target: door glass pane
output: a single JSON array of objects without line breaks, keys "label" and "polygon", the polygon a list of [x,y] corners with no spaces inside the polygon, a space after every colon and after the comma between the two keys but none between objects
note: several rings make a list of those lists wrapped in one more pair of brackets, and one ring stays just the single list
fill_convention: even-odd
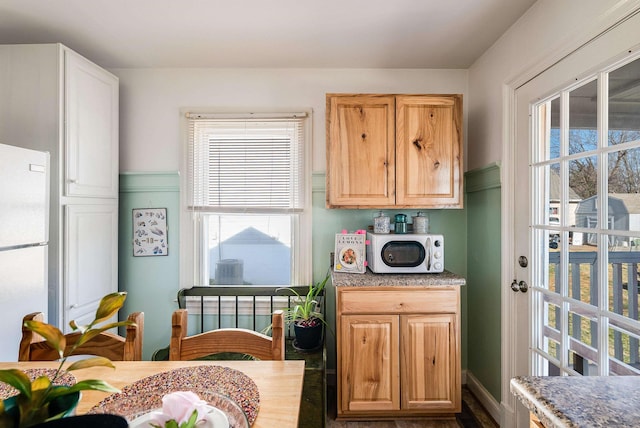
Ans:
[{"label": "door glass pane", "polygon": [[617,230],[634,231],[640,231],[640,148],[634,148],[623,150],[617,150],[608,154],[608,213],[609,223],[607,227]]},{"label": "door glass pane", "polygon": [[640,58],[630,63],[609,73],[608,116],[608,122],[609,128],[608,141],[609,145],[613,145],[640,140]]},{"label": "door glass pane", "polygon": [[[597,195],[597,156],[590,156],[576,159],[569,161],[569,187],[576,197],[583,201]],[[595,209],[595,205],[591,206]]]},{"label": "door glass pane", "polygon": [[553,303],[545,300],[544,305],[543,337],[542,350],[558,361],[560,358],[560,351],[561,329],[559,322],[561,319],[561,311],[560,307]]},{"label": "door glass pane", "polygon": [[612,325],[609,329],[609,355],[611,358],[609,373],[613,375],[640,375],[640,342],[638,332],[633,333],[623,328],[618,328]]},{"label": "door glass pane", "polygon": [[609,262],[608,275],[608,296],[609,304],[608,309],[613,313],[625,316],[634,320],[638,320],[638,307],[639,303],[638,296],[638,277],[639,273],[638,269],[640,260],[636,251],[630,251],[629,240],[635,240],[626,236],[614,235],[609,235],[608,240],[610,243],[608,255]]},{"label": "door glass pane", "polygon": [[571,350],[569,352],[569,367],[576,371],[578,373],[585,376],[598,376],[598,367],[596,362],[582,355],[578,352]]},{"label": "door glass pane", "polygon": [[[569,166],[569,191],[570,197],[569,210],[570,224],[580,228],[598,228],[598,222],[597,171],[597,158],[594,156],[582,158],[574,159],[568,162]],[[572,241],[576,246],[583,245],[589,245],[593,246],[597,245],[596,234],[592,233],[579,232],[572,235]]]},{"label": "door glass pane", "polygon": [[[598,259],[598,249],[597,245],[586,245],[582,246],[571,246],[569,254],[568,279],[568,293],[569,297],[586,303],[593,304],[597,301]],[[592,240],[597,244],[597,234],[593,234]]]},{"label": "door glass pane", "polygon": [[597,147],[598,138],[597,125],[597,81],[595,80],[573,90],[569,94],[569,155],[595,150]]},{"label": "door glass pane", "polygon": [[571,303],[568,315],[569,337],[569,360],[572,365],[574,370],[584,375],[598,375],[596,363],[598,360],[598,353],[597,320],[596,316],[597,308],[586,305]]},{"label": "door glass pane", "polygon": [[560,155],[560,144],[561,140],[560,127],[560,98],[558,97],[549,102],[550,114],[549,121],[550,125],[549,134],[549,140],[547,144],[549,156],[548,159],[557,159]]}]

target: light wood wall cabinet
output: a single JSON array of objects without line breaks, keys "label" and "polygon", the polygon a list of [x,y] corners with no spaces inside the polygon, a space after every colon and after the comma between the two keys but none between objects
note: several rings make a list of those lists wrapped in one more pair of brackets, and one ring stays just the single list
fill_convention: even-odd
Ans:
[{"label": "light wood wall cabinet", "polygon": [[462,191],[462,95],[393,95],[371,94],[327,94],[327,167],[326,204],[328,208],[383,208],[387,207],[446,208],[463,208]]},{"label": "light wood wall cabinet", "polygon": [[59,44],[34,44],[30,45],[0,45],[0,141],[7,144],[50,152],[49,267],[49,302],[48,321],[68,331],[69,320],[91,320],[102,296],[118,290],[117,245],[118,241],[119,99],[119,82],[117,77],[63,45]]},{"label": "light wood wall cabinet", "polygon": [[336,287],[337,323],[338,417],[342,419],[366,420],[451,414],[461,411],[460,314],[459,287],[379,287]]}]

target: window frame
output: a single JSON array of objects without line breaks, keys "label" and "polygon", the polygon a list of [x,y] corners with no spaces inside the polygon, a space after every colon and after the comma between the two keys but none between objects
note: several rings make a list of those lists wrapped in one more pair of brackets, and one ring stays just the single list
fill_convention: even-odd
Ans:
[{"label": "window frame", "polygon": [[[182,141],[180,155],[181,172],[180,177],[180,276],[180,288],[189,288],[194,286],[209,285],[204,270],[206,261],[202,243],[202,239],[196,239],[196,234],[203,238],[204,229],[200,214],[196,211],[189,209],[189,121],[188,114],[199,114],[223,118],[256,119],[287,116],[292,117],[297,113],[275,112],[246,113],[220,112],[214,109],[196,111],[192,109],[181,109],[181,129]],[[291,285],[309,284],[312,277],[312,193],[313,113],[311,109],[300,111],[306,115],[304,122],[304,137],[302,163],[304,181],[301,185],[304,202],[302,212],[290,213],[294,220],[297,216],[297,221],[292,220],[292,268]],[[273,286],[274,290],[279,286]]]}]

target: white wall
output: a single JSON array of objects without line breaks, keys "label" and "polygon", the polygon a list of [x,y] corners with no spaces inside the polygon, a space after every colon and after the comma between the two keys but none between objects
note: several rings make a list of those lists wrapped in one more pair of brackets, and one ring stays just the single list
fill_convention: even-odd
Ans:
[{"label": "white wall", "polygon": [[493,162],[502,160],[503,132],[502,86],[513,81],[523,82],[523,78],[530,78],[585,42],[597,32],[611,25],[638,5],[638,0],[538,0],[486,53],[475,62],[469,70],[469,105],[467,170],[483,167]]},{"label": "white wall", "polygon": [[325,94],[333,92],[394,93],[460,93],[464,95],[464,114],[466,119],[467,70],[327,69],[186,69],[115,69],[109,70],[120,78],[120,125],[120,170],[129,172],[154,171],[179,171],[180,146],[182,142],[180,108],[199,107],[236,112],[281,110],[290,111],[312,108],[314,112],[313,128],[313,172],[325,172]]}]

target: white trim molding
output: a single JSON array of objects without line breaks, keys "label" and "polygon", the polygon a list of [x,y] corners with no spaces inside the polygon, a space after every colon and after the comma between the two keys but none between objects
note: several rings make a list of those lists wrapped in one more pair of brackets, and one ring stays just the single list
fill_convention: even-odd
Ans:
[{"label": "white trim molding", "polygon": [[466,379],[466,385],[480,403],[494,420],[495,421],[500,421],[501,409],[500,403],[498,403],[489,391],[485,389],[481,382],[469,371],[467,370],[465,375]]}]

